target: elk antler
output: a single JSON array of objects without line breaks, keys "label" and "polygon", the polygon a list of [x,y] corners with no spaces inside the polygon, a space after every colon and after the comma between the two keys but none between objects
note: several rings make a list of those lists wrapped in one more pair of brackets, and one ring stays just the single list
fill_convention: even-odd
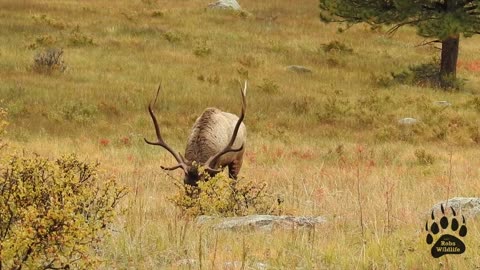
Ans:
[{"label": "elk antler", "polygon": [[170,146],[166,144],[161,135],[160,128],[160,127],[157,120],[152,108],[156,103],[159,93],[161,89],[161,82],[158,88],[156,96],[154,101],[149,104],[148,109],[150,115],[152,119],[155,129],[157,138],[157,142],[153,142],[148,140],[145,138],[144,139],[147,144],[160,146],[164,148],[172,154],[178,163],[177,165],[171,167],[167,167],[161,166],[162,169],[167,170],[174,170],[179,168],[183,169],[186,174],[187,172],[187,166],[183,157],[180,153],[176,153]]},{"label": "elk antler", "polygon": [[231,152],[238,152],[243,150],[244,145],[236,149],[232,147],[235,141],[241,124],[245,116],[246,106],[246,99],[247,81],[245,81],[243,89],[241,87],[242,101],[242,108],[240,116],[235,126],[233,133],[229,142],[225,148],[213,156],[210,157],[205,164],[205,170],[211,173],[217,173],[221,171],[220,169],[214,169],[214,166],[220,157],[225,154]]}]

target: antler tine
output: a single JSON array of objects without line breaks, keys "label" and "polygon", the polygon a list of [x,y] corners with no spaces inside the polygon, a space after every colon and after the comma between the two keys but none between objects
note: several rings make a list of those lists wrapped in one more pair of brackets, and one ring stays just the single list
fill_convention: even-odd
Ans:
[{"label": "antler tine", "polygon": [[241,87],[242,101],[242,105],[241,114],[235,126],[233,133],[229,142],[225,148],[224,149],[213,156],[209,158],[205,164],[206,169],[210,170],[211,171],[218,172],[220,171],[212,168],[214,167],[212,167],[221,156],[227,153],[232,152],[238,152],[242,150],[243,150],[243,143],[242,146],[236,149],[232,148],[233,145],[235,141],[241,124],[242,123],[245,116],[246,106],[246,99],[247,81],[245,81],[243,89]]},{"label": "antler tine", "polygon": [[145,138],[144,139],[147,144],[160,146],[164,148],[173,155],[176,160],[179,164],[175,166],[170,168],[166,168],[162,166],[162,169],[171,170],[181,168],[186,172],[187,168],[183,157],[178,152],[178,154],[167,144],[165,142],[162,137],[160,127],[157,120],[152,107],[155,105],[160,91],[161,89],[161,84],[160,82],[154,101],[151,102],[148,107],[148,110],[153,122],[157,138],[157,142],[153,142],[148,140]]},{"label": "antler tine", "polygon": [[183,170],[182,164],[179,164],[171,167],[167,167],[161,166],[160,165],[161,169],[166,170],[170,170],[168,171],[179,169],[177,168],[182,168]]}]

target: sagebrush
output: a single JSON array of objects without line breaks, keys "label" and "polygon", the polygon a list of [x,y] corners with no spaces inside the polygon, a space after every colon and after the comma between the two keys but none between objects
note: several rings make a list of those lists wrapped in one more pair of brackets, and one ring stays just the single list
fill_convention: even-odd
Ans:
[{"label": "sagebrush", "polygon": [[54,72],[61,72],[65,71],[66,67],[63,58],[63,53],[64,53],[63,49],[57,48],[49,48],[37,53],[34,58],[34,63],[32,67],[33,70],[39,73],[50,74]]},{"label": "sagebrush", "polygon": [[72,155],[59,158],[53,161],[39,156],[14,156],[3,159],[0,167],[0,269],[92,269],[99,262],[98,249],[103,239],[109,232],[108,227],[112,222],[116,212],[115,208],[120,200],[125,194],[126,190],[118,185],[114,178],[108,177],[102,177],[99,173],[98,164],[86,163]]}]

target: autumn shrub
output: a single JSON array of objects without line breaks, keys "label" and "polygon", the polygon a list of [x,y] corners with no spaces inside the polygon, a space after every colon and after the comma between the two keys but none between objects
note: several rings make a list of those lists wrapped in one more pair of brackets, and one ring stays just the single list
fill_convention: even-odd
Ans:
[{"label": "autumn shrub", "polygon": [[53,160],[37,156],[28,157],[22,156],[14,156],[3,159],[0,165],[0,269],[94,269],[100,258],[98,252],[102,241],[109,231],[109,226],[112,222],[115,214],[115,208],[119,201],[125,194],[125,188],[119,186],[113,178],[104,178],[99,174],[98,165],[84,162],[72,155]]},{"label": "autumn shrub", "polygon": [[63,50],[58,48],[47,48],[47,49],[36,54],[34,58],[34,62],[32,68],[35,72],[46,74],[50,74],[54,72],[63,72],[66,68],[63,58]]},{"label": "autumn shrub", "polygon": [[345,44],[339,41],[331,41],[331,42],[324,44],[322,44],[322,48],[324,52],[328,53],[332,52],[349,53],[353,53],[353,49]]},{"label": "autumn shrub", "polygon": [[40,24],[47,25],[53,28],[58,30],[62,30],[66,28],[68,25],[67,23],[59,19],[56,19],[51,17],[46,14],[36,14],[32,16],[32,18],[36,24]]},{"label": "autumn shrub", "polygon": [[269,94],[275,94],[279,92],[280,88],[280,87],[275,81],[268,79],[263,79],[263,80],[262,84],[258,86],[258,89],[263,92]]},{"label": "autumn shrub", "polygon": [[7,125],[8,125],[7,118],[7,112],[5,108],[0,107],[0,149],[2,149],[5,145],[5,144],[2,139],[2,136],[5,134]]},{"label": "autumn shrub", "polygon": [[414,153],[415,156],[418,164],[423,165],[432,165],[435,161],[436,159],[434,155],[424,150],[426,149],[416,149]]},{"label": "autumn shrub", "polygon": [[73,28],[70,34],[69,41],[70,45],[79,47],[80,46],[86,46],[95,45],[92,37],[90,36],[89,36],[81,31],[79,26],[78,25],[74,28]]},{"label": "autumn shrub", "polygon": [[183,39],[181,34],[175,31],[170,30],[166,32],[165,31],[164,35],[163,35],[165,39],[171,43],[177,43],[181,41]]},{"label": "autumn shrub", "polygon": [[212,48],[205,42],[199,42],[201,43],[197,43],[193,51],[194,55],[199,56],[197,57],[202,57],[210,55],[212,52]]},{"label": "autumn shrub", "polygon": [[306,96],[299,99],[293,101],[293,112],[296,114],[301,115],[308,114],[311,109],[313,101],[312,102],[313,98],[308,96]]},{"label": "autumn shrub", "polygon": [[319,111],[316,113],[317,117],[320,122],[331,123],[344,119],[351,113],[352,107],[349,100],[345,98],[340,98],[337,96],[341,93],[336,93],[332,96],[328,96],[326,102],[321,106]]},{"label": "autumn shrub", "polygon": [[243,179],[239,180],[231,179],[225,173],[220,173],[211,178],[208,174],[203,175],[205,180],[198,182],[198,187],[186,185],[180,185],[178,193],[169,199],[181,209],[184,214],[192,216],[205,215],[230,216],[243,216],[251,214],[272,214],[279,211],[279,205],[272,194],[266,190],[266,184],[260,184]]},{"label": "autumn shrub", "polygon": [[88,104],[81,102],[67,102],[60,108],[61,112],[60,112],[63,118],[68,121],[73,121],[79,123],[86,123],[90,121],[95,118],[98,113],[98,109],[96,105],[92,104]]}]

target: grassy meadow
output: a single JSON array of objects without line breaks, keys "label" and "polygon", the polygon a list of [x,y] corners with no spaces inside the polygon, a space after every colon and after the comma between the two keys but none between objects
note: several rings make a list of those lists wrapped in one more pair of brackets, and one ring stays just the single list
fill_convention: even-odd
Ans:
[{"label": "grassy meadow", "polygon": [[[9,126],[5,136],[11,152],[29,151],[52,157],[72,152],[87,160],[98,160],[106,173],[115,175],[131,191],[121,204],[122,210],[101,252],[104,269],[472,269],[480,267],[478,221],[467,219],[466,254],[433,259],[425,239],[424,225],[430,206],[451,196],[475,197],[480,193],[479,125],[480,103],[480,36],[461,40],[458,76],[466,80],[462,91],[446,91],[424,87],[389,83],[389,76],[439,56],[439,50],[432,46],[416,46],[425,41],[411,28],[403,28],[393,36],[388,36],[385,29],[374,30],[360,24],[338,34],[338,25],[324,25],[318,20],[317,0],[241,0],[240,5],[250,13],[205,10],[209,0],[121,0],[113,1],[35,0],[0,0],[0,107],[7,109]],[[143,138],[154,138],[154,130],[146,108],[161,81],[163,86],[156,109],[165,140],[182,153],[192,124],[205,108],[212,106],[238,114],[241,107],[238,81],[248,79],[246,126],[248,130],[248,144],[240,178],[267,184],[269,191],[283,197],[282,213],[292,215],[325,216],[328,222],[311,230],[303,229],[234,232],[214,230],[196,226],[194,220],[183,217],[168,199],[178,190],[174,183],[183,181],[181,172],[164,173],[159,165],[173,166],[174,158],[163,149],[145,144]],[[62,48],[65,71],[45,74],[33,70],[34,56],[48,47]],[[285,69],[290,65],[302,65],[312,69],[313,73],[299,74]],[[420,121],[412,126],[400,126],[397,121],[405,117],[414,117]],[[336,41],[347,47],[328,50],[328,45]],[[452,106],[442,107],[435,101],[448,101]]]}]

